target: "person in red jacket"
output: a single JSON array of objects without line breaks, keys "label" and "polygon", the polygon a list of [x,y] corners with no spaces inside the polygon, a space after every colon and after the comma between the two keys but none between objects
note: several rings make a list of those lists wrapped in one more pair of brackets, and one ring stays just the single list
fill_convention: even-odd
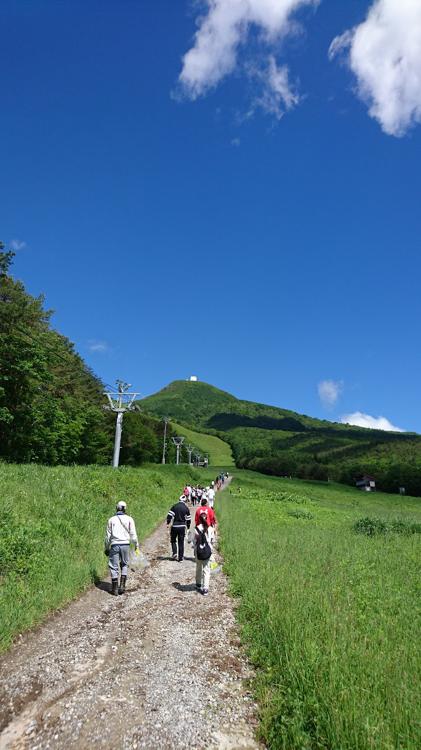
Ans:
[{"label": "person in red jacket", "polygon": [[208,526],[216,527],[216,519],[215,514],[213,509],[208,506],[208,502],[206,498],[202,498],[201,504],[197,509],[195,515],[195,526],[198,526],[200,522],[200,518],[201,514],[205,513],[206,515]]}]

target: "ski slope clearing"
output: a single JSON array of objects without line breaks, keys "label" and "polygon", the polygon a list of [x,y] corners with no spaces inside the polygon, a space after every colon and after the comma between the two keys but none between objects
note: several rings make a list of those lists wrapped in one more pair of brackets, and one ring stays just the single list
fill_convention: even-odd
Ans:
[{"label": "ski slope clearing", "polygon": [[172,422],[172,427],[176,430],[178,434],[185,437],[187,442],[199,449],[201,453],[209,455],[209,459],[212,466],[230,467],[235,465],[230,445],[218,437],[202,433],[196,432],[179,424]]}]

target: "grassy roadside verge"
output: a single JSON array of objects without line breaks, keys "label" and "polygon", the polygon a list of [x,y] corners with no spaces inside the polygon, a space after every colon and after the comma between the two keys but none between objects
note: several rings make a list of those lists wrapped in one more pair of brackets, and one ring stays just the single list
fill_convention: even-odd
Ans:
[{"label": "grassy roadside verge", "polygon": [[69,601],[106,571],[107,562],[103,552],[103,540],[106,521],[113,512],[117,499],[124,499],[128,504],[128,511],[135,519],[140,538],[144,539],[164,517],[169,507],[178,497],[186,479],[198,475],[186,466],[150,466],[140,469],[97,467],[50,467],[0,464],[0,482],[2,489],[2,512],[0,518],[0,651],[7,648],[15,635],[40,622],[48,613]]},{"label": "grassy roadside verge", "polygon": [[218,497],[217,512],[221,525],[223,552],[232,590],[239,598],[239,615],[243,637],[256,670],[255,692],[261,709],[261,736],[271,750],[414,750],[421,746],[420,711],[420,658],[418,637],[421,624],[419,591],[421,534],[388,533],[370,537],[353,531],[355,522],[364,517],[404,518],[413,523],[421,520],[420,500],[379,494],[369,495],[342,487],[264,477],[246,472],[238,472],[229,492]]}]

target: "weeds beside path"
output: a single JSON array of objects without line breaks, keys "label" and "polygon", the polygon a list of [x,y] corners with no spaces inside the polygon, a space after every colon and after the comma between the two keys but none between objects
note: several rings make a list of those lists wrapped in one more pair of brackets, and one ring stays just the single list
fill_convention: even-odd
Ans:
[{"label": "weeds beside path", "polygon": [[114,747],[124,750],[142,748],[175,750],[188,747],[194,750],[258,748],[254,738],[255,708],[245,682],[251,675],[240,649],[231,599],[227,595],[226,580],[222,573],[214,576],[209,597],[203,598],[194,588],[194,562],[188,546],[186,560],[180,564],[170,559],[167,529],[162,525],[145,543],[144,549],[152,565],[142,573],[130,575],[127,596],[112,598],[108,593],[108,583],[100,583],[63,611],[55,614],[39,630],[26,634],[0,661],[0,750],[51,750]]}]

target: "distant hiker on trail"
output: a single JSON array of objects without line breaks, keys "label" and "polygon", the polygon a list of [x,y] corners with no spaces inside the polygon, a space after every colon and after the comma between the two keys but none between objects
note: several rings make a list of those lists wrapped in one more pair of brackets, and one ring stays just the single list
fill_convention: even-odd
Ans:
[{"label": "distant hiker on trail", "polygon": [[213,487],[209,487],[208,489],[207,487],[207,496],[209,507],[212,508],[214,507],[215,493]]},{"label": "distant hiker on trail", "polygon": [[[109,558],[109,567],[111,575],[112,591],[112,595],[124,594],[127,577],[129,556],[129,552],[130,542],[135,545],[136,550],[139,550],[138,540],[136,530],[135,523],[132,517],[126,515],[126,503],[123,501],[118,501],[116,508],[116,514],[109,519],[107,524],[104,543],[104,549],[105,553]],[[118,586],[119,564],[121,568],[121,573],[120,588]]]},{"label": "distant hiker on trail", "polygon": [[200,517],[203,513],[206,517],[208,526],[216,527],[216,519],[215,514],[213,509],[208,506],[208,502],[206,498],[203,498],[201,502],[201,506],[196,510],[195,515],[195,527],[200,523]]},{"label": "distant hiker on trail", "polygon": [[196,589],[200,590],[203,595],[208,595],[209,591],[211,558],[214,539],[214,531],[213,527],[208,525],[207,515],[204,509],[200,508],[199,523],[196,525],[194,537],[194,550],[196,561]]},{"label": "distant hiker on trail", "polygon": [[[184,495],[182,495],[177,503],[173,505],[167,515],[167,526],[171,525],[170,537],[172,550],[172,557],[174,560],[178,557],[178,561],[181,562],[184,557],[184,546],[186,527],[190,530],[191,520],[190,511],[186,503],[186,499]],[[177,543],[178,545],[178,555],[177,554]]]}]

